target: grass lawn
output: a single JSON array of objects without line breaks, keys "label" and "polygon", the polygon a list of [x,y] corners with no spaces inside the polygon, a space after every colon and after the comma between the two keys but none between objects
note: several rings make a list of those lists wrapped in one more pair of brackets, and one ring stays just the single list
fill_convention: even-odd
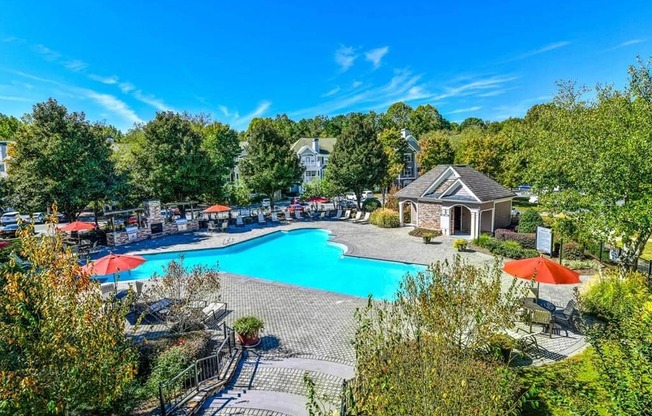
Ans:
[{"label": "grass lawn", "polygon": [[652,260],[652,240],[648,240],[648,242],[646,244],[642,254],[641,257],[642,258],[649,261]]}]

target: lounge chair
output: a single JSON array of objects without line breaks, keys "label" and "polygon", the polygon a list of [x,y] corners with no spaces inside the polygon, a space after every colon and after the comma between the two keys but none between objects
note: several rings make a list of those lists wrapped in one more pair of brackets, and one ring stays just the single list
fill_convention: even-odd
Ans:
[{"label": "lounge chair", "polygon": [[102,299],[106,300],[108,299],[117,292],[117,288],[115,284],[113,283],[105,283],[101,284],[101,295]]},{"label": "lounge chair", "polygon": [[327,216],[325,211],[322,211],[319,216],[320,221],[321,220],[325,220],[327,217]]},{"label": "lounge chair", "polygon": [[209,221],[208,223],[207,230],[210,232],[214,232],[218,230],[213,221]]},{"label": "lounge chair", "polygon": [[236,226],[240,227],[244,227],[244,224],[242,216],[238,216],[237,218],[236,216]]},{"label": "lounge chair", "polygon": [[351,221],[355,223],[359,221],[362,217],[363,213],[362,211],[357,211],[357,212],[355,216]]},{"label": "lounge chair", "polygon": [[197,311],[197,315],[199,319],[202,323],[206,323],[212,320],[216,320],[221,317],[224,316],[227,311],[227,304],[225,303],[218,302],[196,301],[191,307]]},{"label": "lounge chair", "polygon": [[228,229],[228,220],[224,220],[221,225],[221,230],[222,232],[226,232]]},{"label": "lounge chair", "polygon": [[262,213],[258,213],[258,217],[257,215],[258,220],[258,224],[266,224],[267,221],[265,219],[263,214]]},{"label": "lounge chair", "polygon": [[340,219],[342,216],[342,210],[340,209],[338,209],[335,216],[330,219],[336,220]]},{"label": "lounge chair", "polygon": [[363,218],[355,222],[358,224],[368,224],[369,222],[370,217],[370,213],[368,212],[366,212]]},{"label": "lounge chair", "polygon": [[144,313],[143,319],[151,322],[149,318],[152,317],[158,321],[167,321],[167,316],[169,309],[174,303],[169,299],[165,298],[151,304],[144,304],[144,308],[142,312]]},{"label": "lounge chair", "polygon": [[279,223],[279,219],[278,218],[277,213],[272,213],[271,216],[271,222],[275,223]]},{"label": "lounge chair", "polygon": [[296,210],[295,211],[295,216],[296,220],[301,221],[303,218],[301,212],[302,211]]},{"label": "lounge chair", "polygon": [[346,210],[344,215],[341,217],[337,219],[339,220],[346,220],[350,219],[351,214],[351,210]]}]

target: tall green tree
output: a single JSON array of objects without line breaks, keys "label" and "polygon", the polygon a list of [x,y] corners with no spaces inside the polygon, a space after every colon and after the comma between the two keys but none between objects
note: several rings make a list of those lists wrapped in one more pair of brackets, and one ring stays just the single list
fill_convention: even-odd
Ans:
[{"label": "tall green tree", "polygon": [[441,115],[435,107],[429,104],[424,105],[420,105],[413,110],[410,114],[409,125],[409,129],[414,136],[419,140],[420,140],[422,136],[428,132],[442,130],[450,128],[449,122],[445,119]]},{"label": "tall green tree", "polygon": [[254,191],[268,195],[271,201],[271,208],[274,208],[274,196],[277,191],[281,191],[300,181],[303,170],[298,157],[290,148],[288,141],[278,133],[271,119],[253,119],[247,132],[248,143],[247,154],[240,163],[240,170],[247,186]]},{"label": "tall green tree", "polygon": [[341,187],[353,191],[356,197],[359,208],[363,191],[381,185],[387,174],[388,160],[382,145],[378,139],[374,128],[370,120],[362,115],[353,115],[335,144],[333,152],[330,157],[327,169],[327,178]]},{"label": "tall green tree", "polygon": [[53,238],[44,238],[25,234],[21,239],[20,255],[28,262],[29,266],[20,266],[14,262],[9,263],[0,274],[0,415],[38,415],[119,414],[130,399],[138,367],[137,356],[131,341],[125,334],[127,303],[102,301],[99,284],[80,268],[78,256],[63,248],[62,236],[52,230]]},{"label": "tall green tree", "polygon": [[109,197],[116,183],[116,177],[113,164],[110,158],[111,153],[110,144],[105,135],[105,125],[93,125],[87,121],[84,114],[75,112],[70,113],[52,98],[45,102],[37,104],[33,107],[33,112],[25,117],[25,121],[15,133],[13,145],[9,149],[11,158],[8,171],[8,184],[11,191],[10,201],[16,208],[28,211],[44,210],[54,203],[58,204],[59,210],[74,219],[91,202]]},{"label": "tall green tree", "polygon": [[228,181],[229,176],[236,164],[236,160],[242,151],[239,145],[238,133],[228,125],[217,122],[213,122],[200,127],[200,131],[202,135],[202,148],[206,153],[212,166],[213,175],[206,178],[207,188],[204,195],[208,200],[219,201],[223,200],[226,196],[226,192],[225,187]]},{"label": "tall green tree", "polygon": [[203,136],[193,125],[192,121],[187,115],[171,112],[159,112],[153,120],[142,126],[142,133],[133,133],[134,137],[126,151],[131,152],[126,159],[134,162],[130,168],[132,181],[142,188],[144,196],[157,197],[165,202],[186,201],[199,198],[203,195],[208,184],[212,184],[220,174],[215,168],[207,151],[203,146]]},{"label": "tall green tree", "polygon": [[413,112],[412,107],[402,102],[396,102],[389,107],[385,113],[380,116],[380,128],[384,130],[394,128],[399,130],[409,128],[411,127],[411,116]]},{"label": "tall green tree", "polygon": [[487,123],[483,120],[479,118],[475,117],[469,117],[462,121],[462,122],[459,127],[460,131],[464,130],[470,127],[476,127],[484,129],[487,125]]},{"label": "tall green tree", "polygon": [[384,152],[387,158],[387,167],[386,174],[382,182],[383,192],[383,201],[388,188],[395,182],[406,166],[405,159],[405,155],[408,150],[408,146],[407,142],[402,136],[400,131],[394,128],[390,128],[382,131],[378,136],[378,140],[382,144]]},{"label": "tall green tree", "polygon": [[652,97],[641,94],[649,80],[648,67],[631,67],[630,87],[622,92],[609,87],[597,88],[595,101],[583,101],[581,91],[569,84],[563,85],[553,104],[539,108],[536,120],[530,130],[532,148],[528,167],[530,179],[540,194],[540,201],[554,212],[564,211],[576,213],[576,217],[595,238],[623,248],[619,261],[624,269],[634,269],[646,243],[652,234],[652,120]]},{"label": "tall green tree", "polygon": [[0,140],[13,140],[13,137],[17,131],[21,124],[20,120],[12,116],[8,116],[0,113]]},{"label": "tall green tree", "polygon": [[417,160],[420,171],[422,174],[434,168],[435,166],[443,164],[450,164],[454,162],[455,153],[450,142],[450,132],[442,130],[431,131],[421,136],[419,143],[420,151],[417,155]]}]

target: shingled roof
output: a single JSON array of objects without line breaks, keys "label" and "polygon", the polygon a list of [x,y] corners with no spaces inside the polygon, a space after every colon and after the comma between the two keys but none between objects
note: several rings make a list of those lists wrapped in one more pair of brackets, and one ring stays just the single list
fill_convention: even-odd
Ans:
[{"label": "shingled roof", "polygon": [[[320,154],[328,154],[332,153],[335,144],[337,140],[336,138],[319,138],[319,144]],[[312,148],[314,138],[301,138],[292,144],[291,149],[294,152],[298,152],[305,146]]]},{"label": "shingled roof", "polygon": [[500,199],[514,197],[515,194],[492,179],[467,165],[438,165],[396,193],[396,197],[413,198],[420,198],[438,200],[441,194],[435,193],[424,194],[445,173],[451,168],[458,180],[472,192],[481,202],[485,202]]}]

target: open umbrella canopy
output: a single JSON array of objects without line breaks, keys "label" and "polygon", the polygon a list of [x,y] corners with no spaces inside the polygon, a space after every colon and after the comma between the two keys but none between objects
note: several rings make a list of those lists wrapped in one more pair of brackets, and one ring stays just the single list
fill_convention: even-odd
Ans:
[{"label": "open umbrella canopy", "polygon": [[104,275],[113,274],[134,269],[142,264],[146,261],[143,257],[131,255],[120,255],[110,254],[84,266],[85,271],[98,275]]},{"label": "open umbrella canopy", "polygon": [[8,247],[11,243],[7,241],[0,241],[0,249]]},{"label": "open umbrella canopy", "polygon": [[218,205],[215,205],[211,206],[201,212],[208,214],[215,213],[219,213],[229,211],[231,210],[231,207],[217,204]]},{"label": "open umbrella canopy", "polygon": [[95,228],[95,225],[88,223],[77,221],[75,221],[64,225],[59,228],[62,231],[71,232],[75,231],[77,232],[82,231],[86,231],[91,230]]},{"label": "open umbrella canopy", "polygon": [[541,257],[532,258],[512,261],[504,263],[503,271],[515,277],[527,280],[533,280],[539,283],[558,284],[576,284],[581,283],[578,273],[546,258]]},{"label": "open umbrella canopy", "polygon": [[313,197],[309,199],[308,198],[308,202],[315,203],[327,203],[330,201],[326,198],[322,197]]}]

